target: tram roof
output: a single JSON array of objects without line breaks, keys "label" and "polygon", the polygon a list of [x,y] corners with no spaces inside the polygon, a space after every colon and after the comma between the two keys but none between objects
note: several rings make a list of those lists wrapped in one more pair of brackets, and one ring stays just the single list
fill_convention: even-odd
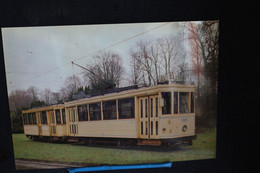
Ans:
[{"label": "tram roof", "polygon": [[65,107],[65,105],[63,104],[57,104],[53,105],[47,106],[32,108],[27,110],[22,111],[22,113],[28,113],[42,111],[51,110]]},{"label": "tram roof", "polygon": [[159,85],[143,87],[131,86],[122,88],[118,88],[110,90],[103,92],[97,93],[88,97],[76,100],[66,102],[63,104],[58,104],[47,106],[34,108],[22,111],[22,113],[38,112],[39,111],[51,110],[60,108],[74,106],[72,105],[79,104],[83,104],[90,101],[93,102],[97,102],[103,100],[111,100],[111,98],[118,99],[122,98],[131,97],[137,95],[139,96],[152,94],[157,92],[162,89],[175,88],[195,88],[195,86],[193,85],[173,84],[159,84]]},{"label": "tram roof", "polygon": [[162,90],[162,89],[175,88],[181,88],[185,89],[191,88],[195,88],[195,86],[193,85],[172,84],[162,84],[153,86],[145,87],[128,87],[128,89],[121,89],[119,88],[113,91],[103,93],[94,95],[90,97],[67,102],[64,103],[67,108],[76,104],[83,104],[86,102],[96,102],[106,100],[117,99],[131,97],[138,95],[139,96],[153,94]]}]

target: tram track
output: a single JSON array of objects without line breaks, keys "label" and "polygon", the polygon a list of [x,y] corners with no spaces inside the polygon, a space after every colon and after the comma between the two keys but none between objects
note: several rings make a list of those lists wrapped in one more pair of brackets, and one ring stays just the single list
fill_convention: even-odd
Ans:
[{"label": "tram track", "polygon": [[19,169],[52,169],[65,168],[82,167],[87,165],[74,164],[70,163],[65,163],[49,162],[44,161],[28,160],[16,159],[15,162],[16,168]]}]

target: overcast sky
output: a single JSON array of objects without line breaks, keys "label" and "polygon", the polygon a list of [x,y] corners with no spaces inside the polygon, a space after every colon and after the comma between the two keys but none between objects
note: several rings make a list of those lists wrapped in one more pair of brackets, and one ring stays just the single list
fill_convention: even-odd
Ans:
[{"label": "overcast sky", "polygon": [[92,61],[93,56],[99,53],[98,50],[113,51],[119,54],[123,59],[124,66],[128,71],[127,67],[129,63],[129,50],[135,46],[136,42],[142,39],[145,41],[175,34],[181,31],[180,23],[174,22],[176,23],[152,23],[130,24],[91,25],[63,26],[37,27],[28,27],[2,28],[2,33],[7,80],[8,94],[17,89],[27,89],[31,86],[34,86],[41,90],[48,88],[55,92],[57,92],[63,85],[66,78],[74,74],[79,75],[83,70],[75,66],[72,67],[71,61],[84,66]]}]

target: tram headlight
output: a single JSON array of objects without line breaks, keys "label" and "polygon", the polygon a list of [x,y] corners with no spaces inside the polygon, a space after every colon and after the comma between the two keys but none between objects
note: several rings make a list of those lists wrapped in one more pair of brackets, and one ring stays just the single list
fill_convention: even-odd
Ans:
[{"label": "tram headlight", "polygon": [[187,131],[187,125],[185,125],[182,127],[182,131],[185,132]]}]

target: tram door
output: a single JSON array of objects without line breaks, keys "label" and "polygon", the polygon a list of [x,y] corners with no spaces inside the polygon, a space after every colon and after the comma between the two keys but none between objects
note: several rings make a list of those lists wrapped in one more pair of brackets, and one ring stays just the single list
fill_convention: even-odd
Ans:
[{"label": "tram door", "polygon": [[76,111],[77,113],[76,108],[70,108],[68,109],[69,119],[69,132],[70,136],[75,136],[75,134],[78,134],[78,126],[77,121],[78,123],[78,119],[77,116],[78,118]]},{"label": "tram door", "polygon": [[55,115],[53,110],[52,110],[48,112],[49,114],[49,116],[50,120],[49,118],[50,126],[49,125],[50,128],[50,136],[55,136],[56,134],[56,128],[55,119]]},{"label": "tram door", "polygon": [[156,94],[155,96],[151,96],[143,97],[139,98],[139,106],[140,128],[140,137],[144,139],[157,139],[159,134],[158,133],[159,116],[158,115],[159,104],[158,97]]}]

